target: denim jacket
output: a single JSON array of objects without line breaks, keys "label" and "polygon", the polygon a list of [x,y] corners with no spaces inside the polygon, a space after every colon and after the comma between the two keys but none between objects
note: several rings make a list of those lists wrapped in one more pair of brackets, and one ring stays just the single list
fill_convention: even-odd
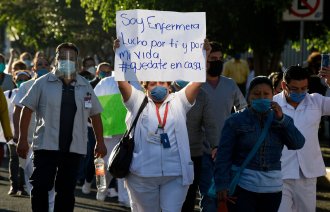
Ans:
[{"label": "denim jacket", "polygon": [[[263,126],[266,121],[267,117],[270,113],[263,115],[254,111],[250,107],[241,112],[233,114],[227,119],[223,128],[216,159],[214,172],[216,189],[218,191],[224,190],[228,188],[231,180],[231,169],[232,165],[240,167],[247,156],[254,146],[262,132]],[[305,142],[305,139],[298,129],[294,125],[292,118],[283,114],[283,119],[279,121],[274,118],[267,135],[261,146],[246,168],[258,171],[264,171],[281,170],[281,162],[280,164],[281,153],[284,145],[293,150],[302,148]]]}]

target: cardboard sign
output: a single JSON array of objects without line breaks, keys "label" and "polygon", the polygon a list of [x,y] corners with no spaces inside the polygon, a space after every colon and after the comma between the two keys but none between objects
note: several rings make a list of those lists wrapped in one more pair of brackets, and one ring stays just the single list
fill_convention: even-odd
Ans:
[{"label": "cardboard sign", "polygon": [[185,13],[161,11],[141,10],[127,10],[116,12],[116,23],[117,37],[120,41],[120,47],[116,49],[115,60],[115,79],[118,81],[167,81],[182,80],[200,82],[204,82],[206,77],[206,68],[205,59],[206,53],[203,49],[203,44],[206,37],[206,21],[204,12],[195,12]]}]

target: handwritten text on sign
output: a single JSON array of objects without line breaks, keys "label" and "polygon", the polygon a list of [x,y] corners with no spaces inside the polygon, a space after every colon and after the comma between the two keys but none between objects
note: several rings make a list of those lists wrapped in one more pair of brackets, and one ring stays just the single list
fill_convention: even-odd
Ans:
[{"label": "handwritten text on sign", "polygon": [[117,37],[120,41],[120,47],[116,51],[115,61],[116,81],[126,80],[131,81],[171,81],[179,79],[189,81],[197,81],[201,82],[205,81],[205,51],[203,51],[203,43],[206,36],[205,13],[200,12],[188,13],[169,12],[145,10],[127,10],[116,12],[116,19]]}]

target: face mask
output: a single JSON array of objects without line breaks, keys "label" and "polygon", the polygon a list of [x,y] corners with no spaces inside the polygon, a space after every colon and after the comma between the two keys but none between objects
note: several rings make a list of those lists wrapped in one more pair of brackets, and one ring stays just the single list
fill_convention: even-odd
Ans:
[{"label": "face mask", "polygon": [[210,76],[215,77],[220,76],[221,72],[222,72],[223,62],[219,60],[215,61],[211,61],[208,63],[210,63],[209,70],[208,68],[207,72]]},{"label": "face mask", "polygon": [[5,64],[4,63],[0,63],[0,73],[3,73],[5,69]]},{"label": "face mask", "polygon": [[289,95],[290,98],[293,102],[298,103],[302,101],[305,97],[307,93],[307,91],[302,93],[297,93],[291,92]]},{"label": "face mask", "polygon": [[45,69],[41,69],[37,71],[37,78],[38,78],[48,73],[49,72]]},{"label": "face mask", "polygon": [[108,76],[108,73],[104,72],[105,71],[100,71],[99,76],[101,79],[102,79]]},{"label": "face mask", "polygon": [[251,107],[256,111],[262,113],[267,112],[271,107],[271,100],[269,99],[253,99],[251,103]]},{"label": "face mask", "polygon": [[168,91],[168,89],[162,86],[157,86],[153,88],[150,92],[151,98],[156,102],[161,102],[166,98]]},{"label": "face mask", "polygon": [[31,60],[23,60],[23,61],[26,65],[26,66],[30,67],[31,65]]},{"label": "face mask", "polygon": [[16,85],[18,89],[24,81],[25,82],[24,80],[23,80],[18,80],[20,81],[16,81]]},{"label": "face mask", "polygon": [[70,75],[74,73],[75,71],[75,62],[68,60],[59,60],[58,63],[58,70],[62,73],[66,75]]},{"label": "face mask", "polygon": [[96,72],[96,68],[92,66],[93,67],[89,67],[87,70],[88,72],[94,75],[95,75]]}]

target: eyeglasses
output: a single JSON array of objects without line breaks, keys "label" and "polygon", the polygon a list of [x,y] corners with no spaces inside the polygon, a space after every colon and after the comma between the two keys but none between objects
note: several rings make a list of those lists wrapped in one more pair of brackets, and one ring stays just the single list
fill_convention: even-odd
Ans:
[{"label": "eyeglasses", "polygon": [[295,93],[307,93],[309,90],[307,87],[299,88],[296,87],[292,88],[286,83],[286,86],[290,92]]}]

